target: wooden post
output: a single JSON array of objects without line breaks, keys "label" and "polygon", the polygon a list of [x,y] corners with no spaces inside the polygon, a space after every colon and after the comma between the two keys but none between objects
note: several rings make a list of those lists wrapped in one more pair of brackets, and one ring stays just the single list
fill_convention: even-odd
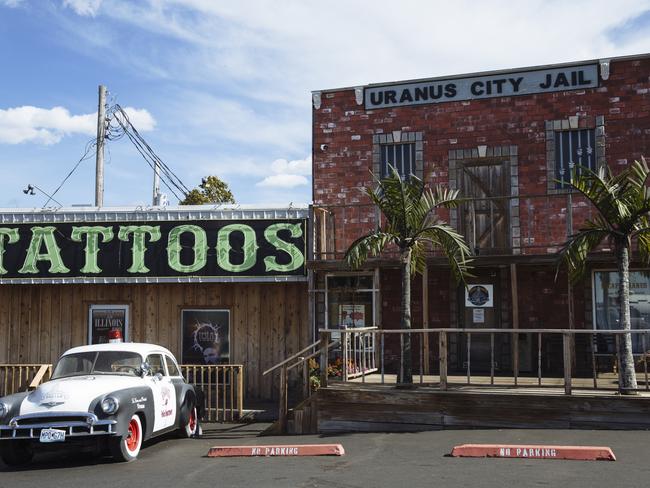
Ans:
[{"label": "wooden post", "polygon": [[283,365],[281,369],[280,384],[280,392],[279,415],[279,428],[281,433],[285,434],[287,430],[287,424],[288,406],[287,402],[288,392],[288,375],[287,366]]},{"label": "wooden post", "polygon": [[[517,269],[515,263],[511,263],[510,266],[511,291],[512,309],[512,329],[519,329],[519,316],[518,299],[517,276]],[[512,334],[513,342],[512,347],[513,361],[514,385],[517,386],[519,370],[519,361],[518,334]]]},{"label": "wooden post", "polygon": [[328,354],[329,336],[329,332],[321,331],[320,336],[320,343],[321,347],[320,354],[320,386],[324,388],[328,386],[328,377],[327,373],[328,367]]},{"label": "wooden post", "polygon": [[439,361],[440,383],[440,390],[447,390],[447,333],[442,330],[439,334]]},{"label": "wooden post", "polygon": [[237,394],[238,398],[238,410],[239,420],[241,420],[243,415],[243,407],[244,385],[244,371],[243,366],[238,366],[238,390]]},{"label": "wooden post", "polygon": [[341,339],[342,343],[343,353],[343,359],[342,380],[346,383],[348,380],[348,369],[349,357],[348,342],[349,334],[346,333],[347,329],[347,326],[343,325],[340,334]]},{"label": "wooden post", "polygon": [[303,361],[303,398],[305,399],[310,396],[310,389],[309,366],[309,360],[305,360],[304,358],[298,358]]},{"label": "wooden post", "polygon": [[572,391],[571,376],[572,351],[571,350],[571,335],[568,333],[563,333],[563,351],[564,373],[564,380],[565,394],[570,395]]},{"label": "wooden post", "polygon": [[[423,329],[429,329],[429,307],[428,276],[428,268],[426,264],[422,273],[422,293],[423,323]],[[430,355],[429,340],[429,334],[425,332],[422,335],[422,353],[424,357],[424,366],[423,371],[424,375],[430,375],[430,370],[429,359]]]}]

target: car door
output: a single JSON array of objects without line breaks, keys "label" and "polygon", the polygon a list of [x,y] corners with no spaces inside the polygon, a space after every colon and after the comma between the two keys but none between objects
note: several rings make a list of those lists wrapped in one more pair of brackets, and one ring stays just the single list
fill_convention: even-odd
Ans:
[{"label": "car door", "polygon": [[174,426],[177,413],[177,407],[176,392],[166,369],[162,354],[154,353],[147,356],[146,361],[149,365],[151,369],[151,373],[146,376],[146,380],[151,388],[153,393],[154,401],[154,424],[153,431],[156,432]]}]

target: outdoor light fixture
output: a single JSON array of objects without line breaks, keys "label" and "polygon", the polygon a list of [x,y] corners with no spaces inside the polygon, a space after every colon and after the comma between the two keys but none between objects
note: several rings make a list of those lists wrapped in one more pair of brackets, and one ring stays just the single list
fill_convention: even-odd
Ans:
[{"label": "outdoor light fixture", "polygon": [[54,200],[53,196],[46,192],[36,185],[28,184],[26,188],[22,190],[24,194],[29,195],[35,195],[35,190],[37,190],[49,198],[43,207],[48,204],[50,200],[55,202],[56,203],[61,207],[63,207],[63,205],[55,199]]}]

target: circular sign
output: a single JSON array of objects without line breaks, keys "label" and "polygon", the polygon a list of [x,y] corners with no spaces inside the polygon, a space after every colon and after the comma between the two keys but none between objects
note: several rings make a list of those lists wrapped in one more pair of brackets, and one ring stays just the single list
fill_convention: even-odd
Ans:
[{"label": "circular sign", "polygon": [[471,286],[468,292],[468,298],[471,303],[476,306],[483,306],[488,302],[490,298],[488,289],[486,287],[479,285]]}]

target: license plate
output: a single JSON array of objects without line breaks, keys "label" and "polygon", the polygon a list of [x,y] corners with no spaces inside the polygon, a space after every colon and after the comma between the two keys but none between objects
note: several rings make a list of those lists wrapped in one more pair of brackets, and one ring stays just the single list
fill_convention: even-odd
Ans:
[{"label": "license plate", "polygon": [[63,430],[48,428],[41,430],[40,436],[40,442],[43,443],[62,442],[65,440],[65,436],[66,432]]}]

